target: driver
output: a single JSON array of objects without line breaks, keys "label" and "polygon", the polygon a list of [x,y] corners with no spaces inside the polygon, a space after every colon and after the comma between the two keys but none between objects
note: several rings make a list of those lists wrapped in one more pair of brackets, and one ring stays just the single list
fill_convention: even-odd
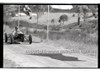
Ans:
[{"label": "driver", "polygon": [[17,37],[19,35],[17,34],[23,33],[17,28],[19,27],[15,27],[15,29],[12,34],[13,34],[14,37]]}]

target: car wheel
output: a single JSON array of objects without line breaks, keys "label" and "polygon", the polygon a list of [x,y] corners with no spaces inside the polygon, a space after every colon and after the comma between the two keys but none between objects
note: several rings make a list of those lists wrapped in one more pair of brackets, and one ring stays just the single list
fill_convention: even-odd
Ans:
[{"label": "car wheel", "polygon": [[33,36],[29,35],[29,44],[33,43],[32,42],[32,37]]},{"label": "car wheel", "polygon": [[24,42],[24,37],[25,36],[21,37],[21,41]]},{"label": "car wheel", "polygon": [[14,39],[12,35],[10,37],[10,44],[12,44]]},{"label": "car wheel", "polygon": [[5,34],[5,42],[9,41],[8,40],[8,37],[6,32]]}]

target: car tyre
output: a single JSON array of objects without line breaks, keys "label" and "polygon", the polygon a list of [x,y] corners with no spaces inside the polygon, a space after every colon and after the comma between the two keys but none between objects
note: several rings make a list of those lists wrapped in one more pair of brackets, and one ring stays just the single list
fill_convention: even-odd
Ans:
[{"label": "car tyre", "polygon": [[5,34],[5,42],[9,41],[8,40],[8,37],[6,32]]},{"label": "car tyre", "polygon": [[11,34],[10,36],[10,44],[12,44],[14,40],[13,36]]},{"label": "car tyre", "polygon": [[33,36],[29,35],[29,44],[32,44],[32,37]]},{"label": "car tyre", "polygon": [[21,37],[21,41],[24,42],[24,37],[25,36]]}]

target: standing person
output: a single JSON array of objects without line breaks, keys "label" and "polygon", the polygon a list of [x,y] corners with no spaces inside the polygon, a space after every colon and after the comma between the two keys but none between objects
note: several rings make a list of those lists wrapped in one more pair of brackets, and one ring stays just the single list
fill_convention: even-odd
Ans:
[{"label": "standing person", "polygon": [[32,12],[28,5],[25,5],[24,10],[27,15],[31,17],[28,19],[32,19],[31,12]]}]

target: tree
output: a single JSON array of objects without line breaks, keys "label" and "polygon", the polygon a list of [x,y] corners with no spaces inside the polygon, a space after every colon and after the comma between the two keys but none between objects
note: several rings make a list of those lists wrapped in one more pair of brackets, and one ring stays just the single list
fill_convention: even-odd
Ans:
[{"label": "tree", "polygon": [[78,13],[78,25],[82,25],[80,23],[80,18],[83,12],[84,22],[86,18],[86,15],[89,10],[87,5],[77,5],[75,6],[76,10],[76,13]]},{"label": "tree", "polygon": [[64,14],[65,15],[61,15],[59,18],[59,21],[57,22],[60,22],[60,25],[64,25],[64,22],[68,20],[68,16]]},{"label": "tree", "polygon": [[30,7],[32,11],[37,13],[37,23],[38,25],[38,21],[40,20],[38,20],[41,15],[48,9],[47,5],[29,5],[29,7]]},{"label": "tree", "polygon": [[79,26],[80,24],[80,17],[82,9],[80,8],[83,6],[79,5],[73,5],[73,10],[77,13],[78,17],[78,19],[77,20]]},{"label": "tree", "polygon": [[93,16],[97,17],[96,16],[96,14],[94,13],[96,13],[98,9],[98,5],[73,5],[73,11],[75,11],[78,15],[78,25],[80,25],[80,16],[83,15],[84,19],[85,22],[86,18],[87,14],[86,16],[87,12],[90,12],[88,11],[92,12]]},{"label": "tree", "polygon": [[51,23],[54,23],[56,21],[53,19],[51,19]]},{"label": "tree", "polygon": [[84,22],[86,21],[86,17],[87,15],[86,16],[87,12],[89,12],[90,8],[89,10],[88,6],[83,6],[82,9],[83,14]]},{"label": "tree", "polygon": [[4,7],[3,11],[4,21],[8,20],[8,19],[14,15],[16,11],[17,13],[18,9],[18,5],[4,5],[3,9]]},{"label": "tree", "polygon": [[88,5],[88,7],[91,11],[93,16],[96,17],[96,13],[98,10],[98,5]]}]

